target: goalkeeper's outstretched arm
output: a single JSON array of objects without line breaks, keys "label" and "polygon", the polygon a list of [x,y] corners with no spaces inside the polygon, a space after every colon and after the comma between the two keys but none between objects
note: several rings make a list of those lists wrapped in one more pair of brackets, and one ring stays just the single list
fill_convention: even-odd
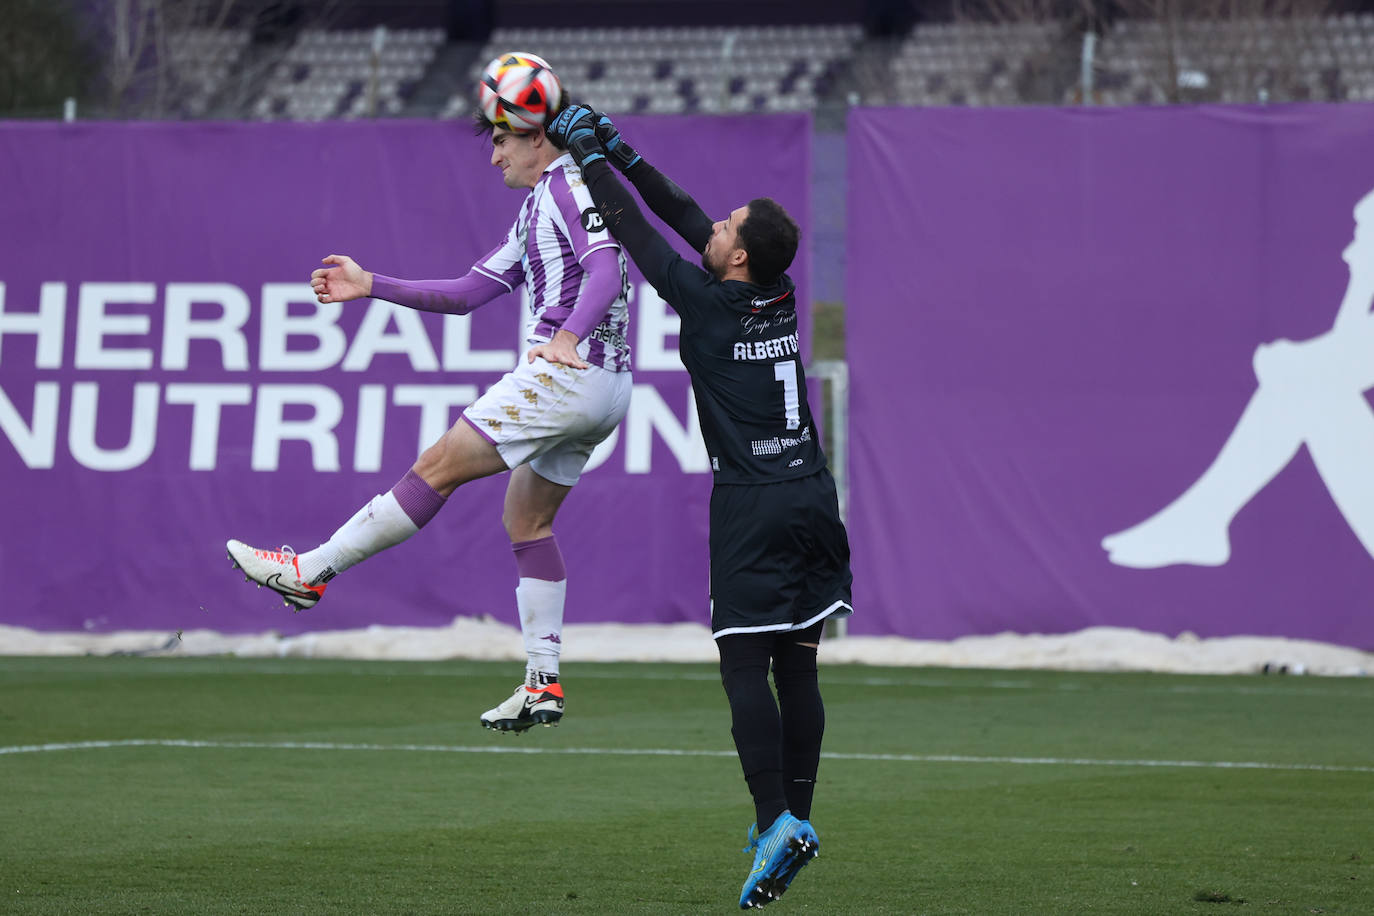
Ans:
[{"label": "goalkeeper's outstretched arm", "polygon": [[651,211],[699,252],[703,250],[711,235],[713,222],[690,195],[651,165],[625,141],[609,117],[600,114],[595,129],[595,135],[605,150],[607,160],[629,179]]},{"label": "goalkeeper's outstretched arm", "polygon": [[632,195],[603,159],[582,165],[583,177],[593,200],[597,204],[608,229],[650,283],[661,292],[667,287],[669,266],[680,257],[670,244],[646,219]]},{"label": "goalkeeper's outstretched arm", "polygon": [[[608,158],[625,159],[625,145],[607,151],[601,138],[594,134],[597,115],[586,106],[572,105],[560,112],[546,128],[547,134],[556,145],[568,151],[580,167],[585,184],[608,229],[647,279],[667,302],[681,313],[691,299],[680,294],[690,285],[702,285],[712,278],[706,272],[686,264],[664,237],[649,224],[632,195],[618,179],[608,163]],[[688,208],[680,208],[678,216],[699,224],[682,226],[692,235],[683,233],[684,238],[703,249],[710,236],[711,223],[692,202],[691,207],[700,217],[699,221],[693,221]],[[628,164],[638,169],[644,163],[631,151],[635,161]]]},{"label": "goalkeeper's outstretched arm", "polygon": [[691,196],[665,175],[642,159],[624,173],[654,214],[684,239],[697,253],[704,249],[711,235],[713,222]]}]

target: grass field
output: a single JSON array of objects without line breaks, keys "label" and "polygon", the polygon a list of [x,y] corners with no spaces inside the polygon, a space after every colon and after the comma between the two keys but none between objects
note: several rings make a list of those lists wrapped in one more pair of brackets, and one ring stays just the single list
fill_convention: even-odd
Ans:
[{"label": "grass field", "polygon": [[[730,743],[725,699],[713,668],[700,665],[576,665],[563,671],[570,704],[565,725],[519,737],[482,731],[476,716],[510,691],[520,674],[511,664],[94,658],[0,658],[0,913],[725,913],[733,910],[750,859],[740,851],[753,813]],[[829,727],[814,816],[823,851],[769,911],[782,914],[1374,913],[1374,679],[1245,678],[847,667],[822,669]]]}]

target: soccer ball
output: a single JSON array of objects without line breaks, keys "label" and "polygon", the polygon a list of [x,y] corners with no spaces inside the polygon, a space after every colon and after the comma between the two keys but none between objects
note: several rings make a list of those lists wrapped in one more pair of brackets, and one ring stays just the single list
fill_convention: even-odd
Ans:
[{"label": "soccer ball", "polygon": [[478,87],[478,100],[483,116],[493,124],[516,133],[526,133],[542,129],[548,117],[558,110],[562,97],[562,85],[556,74],[542,58],[525,52],[507,52],[493,59],[485,68]]}]

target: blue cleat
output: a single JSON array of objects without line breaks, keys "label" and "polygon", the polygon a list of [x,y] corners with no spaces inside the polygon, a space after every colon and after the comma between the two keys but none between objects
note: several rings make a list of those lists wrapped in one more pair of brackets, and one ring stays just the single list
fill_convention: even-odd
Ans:
[{"label": "blue cleat", "polygon": [[789,887],[792,881],[804,866],[812,859],[819,855],[819,838],[809,820],[801,820],[797,837],[802,841],[804,853],[794,857],[789,865],[780,877],[782,884],[781,888],[776,892],[778,897]]},{"label": "blue cleat", "polygon": [[743,886],[740,898],[740,909],[746,909],[764,906],[780,897],[803,866],[818,853],[819,841],[809,822],[800,821],[788,812],[783,812],[763,835],[758,835],[756,825],[751,826],[748,837],[749,841],[743,852],[755,851],[755,856],[752,868]]}]

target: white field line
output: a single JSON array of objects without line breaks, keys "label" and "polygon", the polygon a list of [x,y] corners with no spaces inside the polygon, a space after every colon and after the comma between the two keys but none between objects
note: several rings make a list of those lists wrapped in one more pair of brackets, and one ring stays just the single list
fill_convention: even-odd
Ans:
[{"label": "white field line", "polygon": [[[352,751],[549,755],[708,757],[734,758],[735,751],[665,749],[583,748],[541,748],[502,746],[392,745],[322,742],[243,742],[172,739],[131,739],[125,740],[73,742],[35,745],[0,746],[0,756],[7,755],[131,747],[165,747],[169,748]],[[1310,771],[1340,773],[1374,773],[1374,766],[1362,766],[1241,761],[1212,761],[1030,757],[990,757],[963,755],[871,754],[826,752],[821,755],[825,760],[925,763],[1218,769],[1280,771]]]}]

